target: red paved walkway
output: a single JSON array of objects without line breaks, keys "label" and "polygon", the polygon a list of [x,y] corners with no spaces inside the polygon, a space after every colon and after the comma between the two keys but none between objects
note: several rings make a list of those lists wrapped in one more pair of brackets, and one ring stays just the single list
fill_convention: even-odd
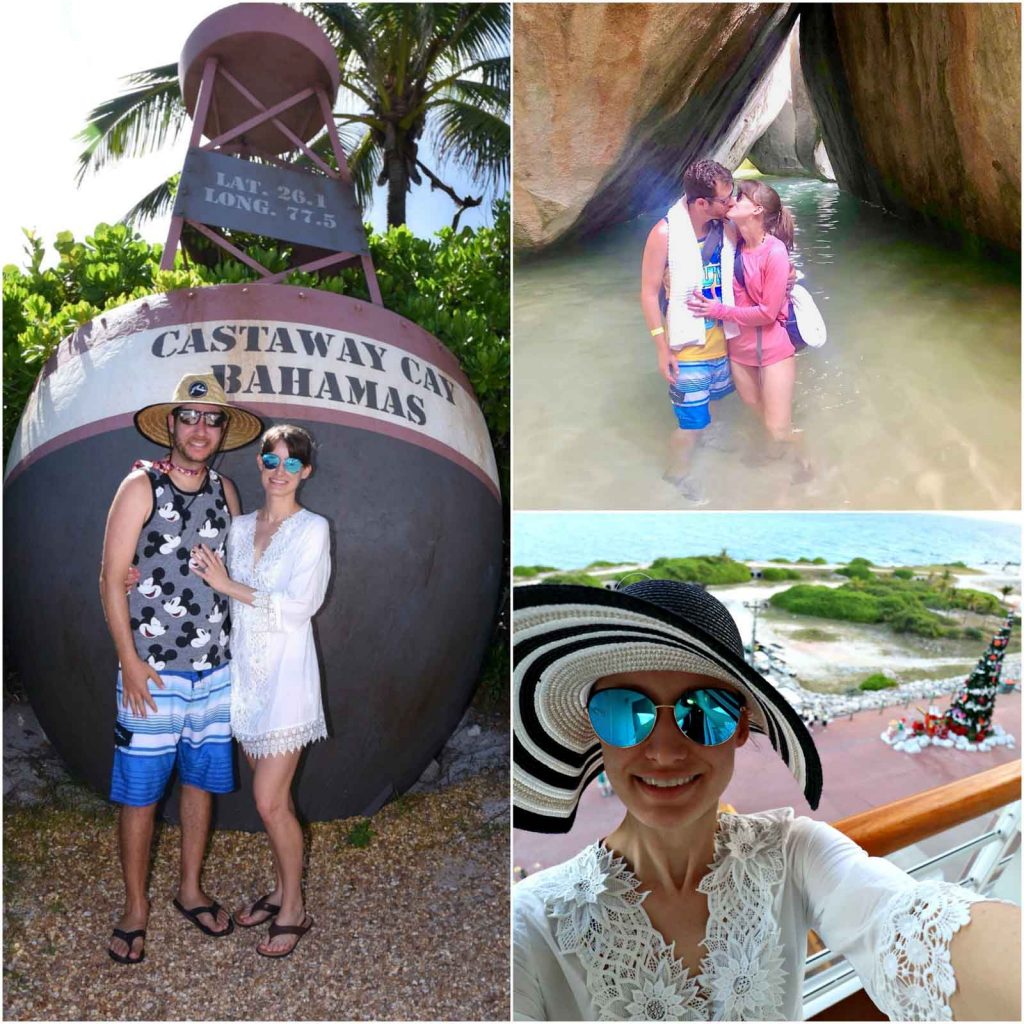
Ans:
[{"label": "red paved walkway", "polygon": [[[892,718],[917,715],[912,706],[907,712],[892,707],[879,712],[864,712],[813,730],[823,766],[824,789],[818,810],[810,811],[795,780],[764,737],[755,737],[738,752],[734,777],[723,798],[741,813],[793,805],[797,813],[829,822],[1020,758],[1020,748],[999,747],[984,753],[930,747],[915,755],[894,751],[878,738]],[[586,845],[608,834],[623,818],[623,806],[616,796],[602,798],[593,783],[584,793],[572,832],[557,837],[513,830],[513,862],[530,872],[570,858]],[[1021,694],[998,695],[995,720],[1021,743]]]}]

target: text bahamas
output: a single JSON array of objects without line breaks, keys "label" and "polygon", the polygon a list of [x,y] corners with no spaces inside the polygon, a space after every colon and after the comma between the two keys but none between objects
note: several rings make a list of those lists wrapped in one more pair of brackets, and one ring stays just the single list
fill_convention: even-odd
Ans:
[{"label": "text bahamas", "polygon": [[[302,353],[386,373],[385,360],[391,360],[392,352],[388,347],[348,336],[339,337],[333,333],[285,326],[218,325],[207,333],[201,328],[172,328],[157,335],[151,346],[152,354],[159,358],[189,354],[217,354],[232,351],[295,354]],[[258,365],[243,373],[241,365],[221,364],[210,367],[228,394],[252,394],[302,397],[367,407],[424,426],[427,418],[422,396],[414,394],[402,395],[397,388],[350,375],[298,366]],[[399,371],[409,383],[439,396],[452,405],[456,405],[454,384],[446,376],[404,353],[399,361]]]}]

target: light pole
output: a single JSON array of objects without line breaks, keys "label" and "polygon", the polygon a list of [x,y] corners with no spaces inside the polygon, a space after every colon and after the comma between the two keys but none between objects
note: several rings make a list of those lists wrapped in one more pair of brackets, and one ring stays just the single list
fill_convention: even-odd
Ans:
[{"label": "light pole", "polygon": [[749,663],[754,666],[754,658],[757,647],[757,639],[756,641],[758,614],[759,610],[766,606],[766,601],[744,601],[742,606],[752,611],[753,617],[753,621]]}]

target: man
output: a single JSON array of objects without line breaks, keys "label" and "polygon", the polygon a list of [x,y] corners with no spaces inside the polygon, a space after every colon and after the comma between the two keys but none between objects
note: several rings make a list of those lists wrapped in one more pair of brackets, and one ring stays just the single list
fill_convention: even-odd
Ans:
[{"label": "man", "polygon": [[[683,176],[684,198],[650,231],[643,255],[641,285],[641,308],[656,347],[659,371],[667,383],[678,425],[670,440],[670,462],[664,476],[687,500],[706,505],[700,486],[690,473],[692,455],[699,436],[711,422],[710,401],[720,399],[733,391],[726,345],[726,325],[721,321],[692,317],[684,305],[692,289],[699,289],[705,297],[732,305],[732,268],[736,250],[724,233],[721,222],[735,202],[732,173],[716,161],[700,160],[689,166]],[[663,322],[660,294],[664,283],[669,296],[669,314]],[[679,279],[665,280],[670,269]],[[736,333],[735,325],[729,325],[729,333]],[[670,253],[670,229],[673,241]]]},{"label": "man", "polygon": [[230,696],[228,603],[190,570],[190,550],[201,541],[223,553],[231,517],[241,512],[235,485],[208,467],[217,452],[241,447],[262,433],[262,423],[255,415],[231,406],[213,374],[183,376],[170,402],[145,407],[135,417],[136,428],[147,438],[170,449],[165,460],[137,463],[118,489],[108,513],[100,578],[101,601],[120,664],[111,800],[120,804],[119,849],[126,894],[125,909],[114,930],[108,954],[120,964],[138,964],[144,959],[148,916],[147,877],[156,808],[177,765],[181,786],[180,816],[182,828],[180,882],[174,906],[206,934],[219,938],[234,930],[230,916],[201,890],[200,877],[214,794],[236,788],[229,721]]}]

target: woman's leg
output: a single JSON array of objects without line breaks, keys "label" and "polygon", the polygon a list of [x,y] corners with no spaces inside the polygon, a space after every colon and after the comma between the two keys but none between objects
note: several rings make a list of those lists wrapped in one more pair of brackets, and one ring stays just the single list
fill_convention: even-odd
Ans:
[{"label": "woman's leg", "polygon": [[786,446],[780,453],[791,452],[804,474],[811,469],[805,453],[802,433],[792,428],[792,405],[795,386],[796,368],[796,357],[790,357],[762,368],[762,388],[765,426],[772,440],[781,447]]},{"label": "woman's leg", "polygon": [[763,419],[762,396],[762,391],[759,368],[730,360],[730,368],[733,382],[737,393],[743,402],[754,410],[760,419]]},{"label": "woman's leg", "polygon": [[[300,925],[306,920],[301,885],[303,853],[303,840],[301,828],[295,815],[290,789],[302,751],[294,751],[287,754],[255,759],[253,790],[257,809],[268,833],[278,877],[278,895],[281,909],[275,920],[282,925]],[[285,951],[298,940],[295,935],[282,935],[273,940],[268,939],[258,945],[264,952],[276,953]]]}]

